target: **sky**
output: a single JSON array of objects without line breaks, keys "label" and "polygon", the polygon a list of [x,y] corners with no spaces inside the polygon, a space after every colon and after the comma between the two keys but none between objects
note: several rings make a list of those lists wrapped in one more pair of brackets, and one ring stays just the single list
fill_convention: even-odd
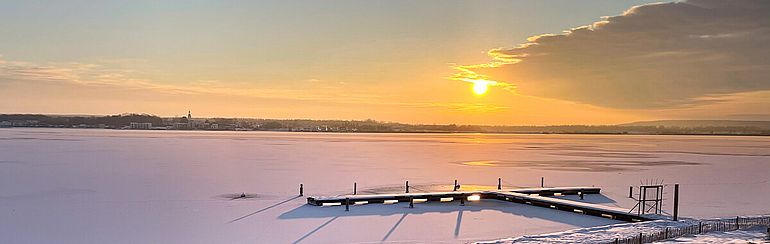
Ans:
[{"label": "sky", "polygon": [[707,119],[770,120],[770,49],[770,3],[757,0],[694,0],[674,2],[595,0],[585,1],[467,1],[445,0],[401,1],[332,0],[326,1],[75,1],[0,0],[0,113],[89,114],[149,113],[161,116],[183,116],[190,109],[194,117],[302,118],[319,119],[370,119],[414,123],[444,123],[501,125],[609,124],[658,119]]}]

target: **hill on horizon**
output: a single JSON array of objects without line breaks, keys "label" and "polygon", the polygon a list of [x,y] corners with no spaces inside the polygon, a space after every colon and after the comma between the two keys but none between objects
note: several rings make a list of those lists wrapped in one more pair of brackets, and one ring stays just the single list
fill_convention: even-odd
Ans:
[{"label": "hill on horizon", "polygon": [[689,128],[698,127],[753,127],[765,129],[770,129],[770,121],[756,121],[734,120],[655,120],[653,121],[642,121],[620,124],[617,126],[653,126],[676,127],[685,127]]}]

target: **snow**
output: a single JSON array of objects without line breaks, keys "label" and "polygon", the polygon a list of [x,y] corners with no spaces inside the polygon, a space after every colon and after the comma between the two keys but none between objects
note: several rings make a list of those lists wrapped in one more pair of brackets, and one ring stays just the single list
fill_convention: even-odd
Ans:
[{"label": "snow", "polygon": [[[476,242],[479,243],[514,243],[518,244],[539,243],[610,243],[616,238],[622,239],[636,236],[640,233],[647,235],[665,230],[667,228],[673,229],[680,227],[697,226],[699,220],[689,219],[679,221],[661,220],[633,223],[626,223],[595,227],[581,228],[565,231],[545,234],[531,235],[488,241]],[[750,228],[735,231],[723,232],[711,232],[689,236],[678,237],[655,243],[745,243],[749,242],[758,243],[770,243],[766,238],[768,237],[768,226],[755,226]],[[733,219],[725,219],[729,222]]]},{"label": "snow", "polygon": [[[406,204],[352,206],[348,213],[341,207],[308,206],[304,197],[297,197],[299,184],[304,183],[306,196],[329,196],[349,194],[355,181],[361,194],[399,193],[408,179],[414,191],[450,190],[454,179],[458,179],[464,190],[481,185],[496,187],[498,177],[502,177],[506,188],[537,187],[544,176],[546,186],[594,186],[602,188],[602,195],[586,195],[585,202],[627,209],[637,203],[627,197],[629,186],[650,180],[681,184],[681,215],[691,217],[721,217],[769,213],[770,178],[770,137],[752,137],[568,135],[403,134],[340,134],[252,132],[140,131],[11,128],[0,130],[0,243],[240,243],[421,242],[457,243],[526,236],[622,223],[613,220],[500,201],[471,202],[462,207],[454,203],[419,203],[412,209]],[[670,212],[671,190],[666,191],[665,212]],[[246,193],[248,198],[232,200],[230,196]],[[556,197],[577,200],[577,195]]]},{"label": "snow", "polygon": [[717,232],[709,233],[686,237],[682,237],[655,243],[664,243],[668,244],[681,243],[704,243],[702,244],[712,243],[770,243],[768,231],[766,227],[756,227],[751,229],[725,232]]},{"label": "snow", "polygon": [[626,209],[615,207],[582,202],[575,200],[570,200],[562,199],[554,197],[546,197],[534,195],[530,195],[512,192],[503,194],[505,195],[522,199],[528,199],[541,200],[550,202],[559,203],[570,206],[574,206],[589,209],[620,214],[627,214],[630,209]]},{"label": "snow", "polygon": [[626,223],[611,225],[585,228],[581,228],[565,231],[546,234],[530,235],[484,242],[478,243],[514,243],[518,244],[535,243],[600,243],[609,241],[615,238],[621,238],[634,236],[640,233],[647,233],[656,232],[667,227],[682,227],[691,225],[691,222],[683,221],[677,221],[657,220],[635,223]]}]

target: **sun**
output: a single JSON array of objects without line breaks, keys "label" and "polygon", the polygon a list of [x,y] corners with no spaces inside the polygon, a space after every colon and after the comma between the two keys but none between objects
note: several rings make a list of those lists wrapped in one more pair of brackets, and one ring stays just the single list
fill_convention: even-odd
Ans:
[{"label": "sun", "polygon": [[488,88],[488,83],[484,81],[475,81],[473,86],[473,90],[475,94],[480,95],[484,94],[487,92]]}]

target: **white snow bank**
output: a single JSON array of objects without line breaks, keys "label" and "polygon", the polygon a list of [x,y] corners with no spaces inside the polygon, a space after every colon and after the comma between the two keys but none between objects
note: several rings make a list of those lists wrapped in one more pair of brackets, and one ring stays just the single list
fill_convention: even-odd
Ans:
[{"label": "white snow bank", "polygon": [[576,229],[567,231],[547,234],[531,235],[478,243],[591,243],[606,242],[617,238],[621,238],[637,235],[640,233],[645,233],[656,232],[667,227],[683,227],[696,223],[692,221],[679,221],[657,220],[637,223],[627,223],[603,226]]},{"label": "white snow bank", "polygon": [[[583,228],[548,234],[531,235],[478,243],[612,243],[616,238],[621,241],[632,237],[631,241],[641,233],[646,241],[660,240],[672,235],[680,236],[669,240],[675,242],[720,243],[731,241],[749,241],[760,238],[770,233],[768,216],[742,216],[738,223],[742,230],[732,231],[724,231],[735,229],[736,219],[730,218],[696,220],[698,219],[686,219],[678,221],[662,220],[634,223],[627,223]],[[703,234],[692,235],[686,230],[701,231],[698,227],[702,222]],[[662,235],[663,230],[668,234]],[[704,239],[701,242],[698,238]]]},{"label": "white snow bank", "polygon": [[768,231],[766,227],[755,227],[746,230],[742,230],[726,232],[716,232],[696,235],[694,236],[677,238],[661,242],[654,242],[657,243],[770,243],[770,239],[768,239]]}]

